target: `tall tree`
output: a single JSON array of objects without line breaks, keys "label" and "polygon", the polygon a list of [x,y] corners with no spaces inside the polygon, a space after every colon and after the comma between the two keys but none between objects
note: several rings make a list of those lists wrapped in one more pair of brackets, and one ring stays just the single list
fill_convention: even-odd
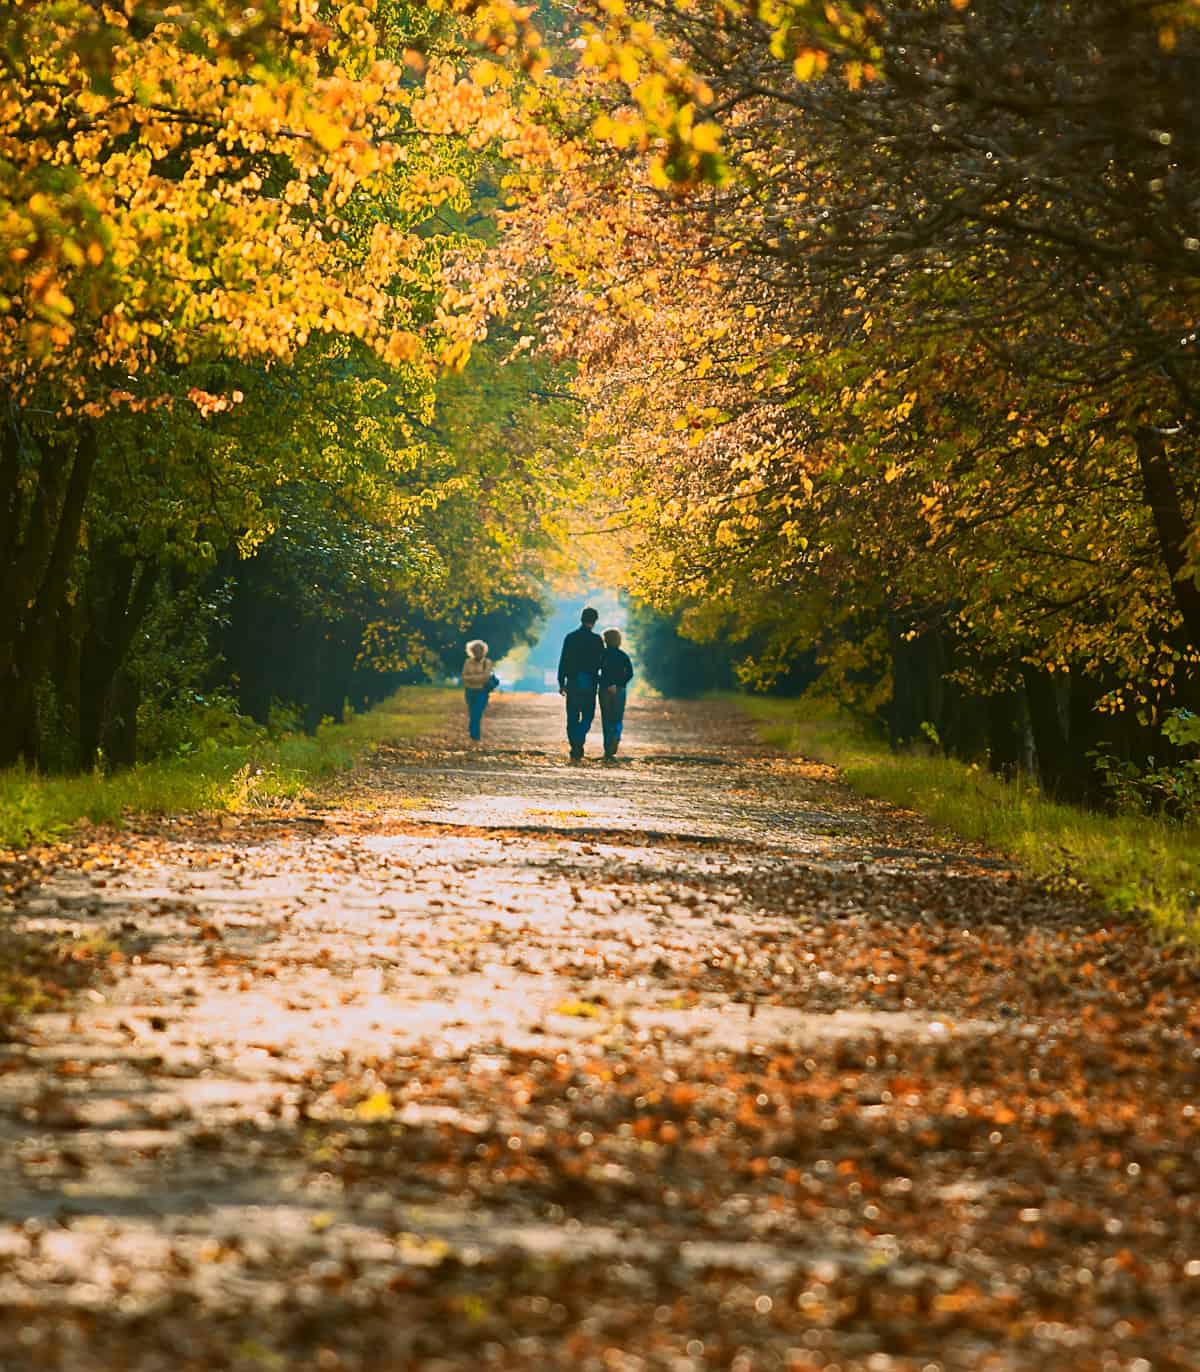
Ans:
[{"label": "tall tree", "polygon": [[[158,565],[138,504],[120,505],[120,467],[139,468],[128,494],[161,477],[162,538],[175,549],[190,536],[210,558],[215,526],[251,547],[269,518],[264,491],[329,459],[309,441],[285,452],[270,433],[298,434],[281,372],[314,355],[362,402],[352,423],[378,427],[378,396],[370,400],[345,365],[356,353],[395,415],[427,416],[439,359],[461,364],[471,341],[442,306],[441,262],[449,238],[437,218],[451,204],[465,205],[481,151],[499,145],[515,164],[544,156],[550,145],[541,129],[521,124],[505,87],[463,78],[454,64],[466,52],[458,19],[468,13],[478,39],[527,54],[533,41],[507,6],[311,3],[294,0],[253,9],[207,0],[163,10],[142,3],[97,7],[79,0],[20,0],[0,17],[0,215],[8,251],[0,255],[0,384],[4,409],[0,450],[0,585],[0,763],[36,751],[35,695],[70,605],[77,555],[87,542],[93,572],[112,538],[115,581],[103,598],[105,662],[119,656],[147,584],[129,564]],[[254,407],[259,437],[249,446],[215,423],[211,435],[196,436],[188,412],[211,421]],[[88,542],[86,516],[97,473],[112,472],[95,542]],[[386,503],[389,478],[375,474],[375,491]],[[223,493],[195,503],[194,484]],[[385,463],[403,462],[404,437]],[[240,516],[208,509],[241,504]]]},{"label": "tall tree", "polygon": [[[1198,650],[1194,339],[1200,235],[1190,157],[1196,145],[1194,6],[1091,5],[892,3],[862,7],[649,2],[599,19],[586,51],[594,74],[577,89],[577,111],[617,150],[528,204],[511,248],[558,274],[555,339],[580,355],[627,514],[642,531],[635,551],[638,589],[659,602],[701,597],[745,622],[776,625],[777,663],[805,642],[820,642],[848,674],[930,632],[945,636],[948,670],[985,688],[1047,671],[1087,679],[1091,700],[1146,714],[1192,698]],[[657,163],[645,83],[687,71],[691,113],[719,166]],[[568,231],[598,188],[618,184],[581,233]],[[630,150],[648,159],[642,179],[630,174]]]}]

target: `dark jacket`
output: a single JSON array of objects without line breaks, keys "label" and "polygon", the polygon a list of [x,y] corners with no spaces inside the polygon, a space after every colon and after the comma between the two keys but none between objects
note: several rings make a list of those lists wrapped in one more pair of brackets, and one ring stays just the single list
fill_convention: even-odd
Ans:
[{"label": "dark jacket", "polygon": [[629,657],[622,649],[605,647],[600,669],[600,683],[601,689],[612,686],[625,687],[633,677],[633,668]]},{"label": "dark jacket", "polygon": [[583,625],[565,636],[558,666],[558,680],[560,687],[572,690],[595,690],[601,663],[605,650],[602,638],[589,628]]}]

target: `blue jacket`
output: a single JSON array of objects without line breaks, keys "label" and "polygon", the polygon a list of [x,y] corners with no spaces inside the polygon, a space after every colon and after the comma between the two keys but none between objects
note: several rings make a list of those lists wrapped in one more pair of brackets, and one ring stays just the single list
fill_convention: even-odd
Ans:
[{"label": "blue jacket", "polygon": [[596,689],[602,659],[605,651],[603,640],[592,630],[583,625],[565,636],[558,666],[558,680],[560,688],[583,691]]}]

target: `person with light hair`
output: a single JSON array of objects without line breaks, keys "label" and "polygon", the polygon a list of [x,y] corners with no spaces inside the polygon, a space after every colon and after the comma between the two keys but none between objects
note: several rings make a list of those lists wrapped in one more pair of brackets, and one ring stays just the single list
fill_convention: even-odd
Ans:
[{"label": "person with light hair", "polygon": [[602,635],[604,646],[599,675],[599,699],[602,723],[605,761],[614,761],[622,736],[627,689],[633,674],[632,664],[628,655],[621,649],[622,635],[618,628],[609,628]]},{"label": "person with light hair", "polygon": [[468,714],[468,732],[472,741],[480,741],[482,717],[487,706],[490,693],[499,683],[494,673],[492,660],[488,657],[488,646],[486,642],[477,639],[466,643],[466,658],[461,674]]}]

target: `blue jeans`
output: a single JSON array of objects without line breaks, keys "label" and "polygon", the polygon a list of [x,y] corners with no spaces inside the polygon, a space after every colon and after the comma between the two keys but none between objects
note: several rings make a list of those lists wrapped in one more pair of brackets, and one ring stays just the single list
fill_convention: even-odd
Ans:
[{"label": "blue jeans", "polygon": [[586,690],[572,689],[569,685],[566,696],[567,737],[573,755],[582,755],[585,741],[593,721],[596,707],[596,691],[594,685]]},{"label": "blue jeans", "polygon": [[622,687],[602,688],[600,695],[600,704],[604,741],[604,751],[607,757],[615,755],[622,736],[623,720],[626,702],[626,688]]},{"label": "blue jeans", "polygon": [[468,689],[464,691],[468,712],[468,727],[470,739],[481,740],[481,721],[488,702],[488,692],[484,690],[476,690]]}]

